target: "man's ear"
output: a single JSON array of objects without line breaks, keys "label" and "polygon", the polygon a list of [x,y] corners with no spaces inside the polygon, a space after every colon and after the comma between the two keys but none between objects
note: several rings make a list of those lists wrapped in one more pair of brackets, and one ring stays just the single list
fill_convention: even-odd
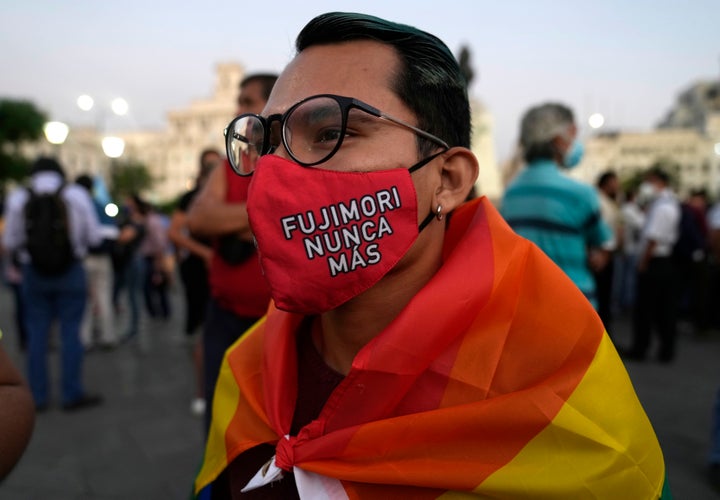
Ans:
[{"label": "man's ear", "polygon": [[475,156],[469,149],[462,147],[453,147],[443,154],[444,161],[441,174],[441,184],[436,193],[437,202],[442,208],[443,213],[447,213],[453,210],[465,201],[468,195],[473,187],[478,176],[479,170],[478,162]]}]

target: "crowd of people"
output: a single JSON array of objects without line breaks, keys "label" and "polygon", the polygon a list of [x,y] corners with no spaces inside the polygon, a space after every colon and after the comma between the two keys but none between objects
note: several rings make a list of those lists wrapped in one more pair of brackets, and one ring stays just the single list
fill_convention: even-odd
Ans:
[{"label": "crowd of people", "polygon": [[519,147],[520,167],[515,164],[499,208],[505,219],[516,232],[537,244],[574,282],[596,309],[608,333],[613,335],[613,319],[621,315],[632,319],[632,345],[618,347],[626,359],[642,362],[653,349],[659,361],[669,363],[675,358],[678,324],[687,324],[698,336],[720,328],[720,322],[712,305],[717,299],[720,286],[714,270],[717,264],[717,227],[713,227],[713,216],[720,208],[711,209],[705,189],[694,190],[681,200],[673,189],[674,180],[661,161],[631,178],[621,179],[613,169],[600,173],[594,186],[572,178],[569,171],[578,164],[583,149],[577,138],[577,129],[572,110],[559,103],[545,103],[529,109],[521,121]]},{"label": "crowd of people", "polygon": [[[212,148],[201,151],[195,186],[181,197],[172,214],[164,215],[135,192],[124,198],[118,218],[108,217],[87,174],[70,181],[56,159],[40,158],[34,164],[29,186],[11,194],[5,207],[2,246],[5,279],[15,293],[19,344],[28,357],[27,377],[36,412],[45,411],[54,400],[46,353],[58,323],[62,364],[61,408],[70,412],[102,404],[102,396],[87,390],[80,374],[85,351],[116,348],[122,342],[143,341],[143,316],[162,322],[174,314],[167,294],[177,272],[184,294],[185,334],[190,341],[196,385],[191,411],[204,416],[207,447],[195,490],[205,498],[235,498],[404,497],[462,491],[497,497],[598,497],[669,498],[662,450],[627,377],[621,358],[642,362],[653,350],[661,363],[675,360],[679,319],[687,320],[698,333],[720,326],[713,301],[720,287],[720,202],[712,207],[701,189],[679,201],[668,172],[658,165],[644,172],[641,183],[625,183],[613,171],[604,172],[593,187],[566,174],[580,162],[584,151],[572,110],[559,102],[529,108],[520,125],[518,157],[525,165],[512,174],[498,209],[473,192],[479,166],[470,148],[470,114],[464,77],[453,55],[441,40],[416,28],[361,14],[331,13],[313,18],[296,39],[297,54],[280,75],[254,74],[241,81],[236,117],[226,130],[227,156]],[[46,261],[34,243],[34,220],[27,215],[37,199],[62,204],[67,236],[67,262]],[[632,315],[632,345],[613,345],[613,318]],[[0,388],[19,385],[17,372],[0,367]],[[597,390],[616,395],[612,402],[597,403]]]}]

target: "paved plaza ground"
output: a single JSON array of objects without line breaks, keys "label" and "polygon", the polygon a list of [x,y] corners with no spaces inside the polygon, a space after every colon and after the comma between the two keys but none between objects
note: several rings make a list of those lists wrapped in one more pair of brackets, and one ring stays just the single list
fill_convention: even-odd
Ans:
[{"label": "paved plaza ground", "polygon": [[[105,395],[105,405],[73,413],[63,413],[56,406],[38,416],[32,440],[18,466],[0,486],[0,499],[47,500],[187,499],[202,453],[202,420],[189,413],[194,386],[189,348],[181,340],[182,304],[177,283],[172,294],[174,310],[170,321],[144,320],[142,342],[129,343],[111,351],[90,352],[86,357],[84,371],[88,389]],[[720,333],[698,337],[684,330],[680,334],[678,359],[672,364],[627,362],[627,367],[640,399],[652,421],[663,448],[674,498],[681,500],[700,500],[718,498],[705,480],[705,463],[715,394],[720,384]],[[11,297],[7,289],[0,287],[0,326],[5,334],[1,342],[24,371],[24,360],[15,343]],[[618,346],[626,345],[629,335],[627,319],[621,318],[612,330]],[[52,352],[51,363],[56,379],[59,373],[57,352]],[[613,396],[598,393],[599,398]]]}]

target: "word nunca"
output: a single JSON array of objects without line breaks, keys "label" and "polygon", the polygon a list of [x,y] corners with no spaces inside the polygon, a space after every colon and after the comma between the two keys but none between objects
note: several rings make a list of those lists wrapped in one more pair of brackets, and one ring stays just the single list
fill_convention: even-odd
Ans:
[{"label": "word nunca", "polygon": [[329,271],[332,276],[353,271],[358,268],[378,263],[382,257],[376,241],[394,232],[386,214],[402,207],[398,189],[394,186],[386,190],[382,190],[347,201],[322,207],[315,212],[310,211],[281,218],[281,227],[286,240],[290,240],[297,236],[301,236],[305,253],[308,260],[323,257],[327,258]]}]

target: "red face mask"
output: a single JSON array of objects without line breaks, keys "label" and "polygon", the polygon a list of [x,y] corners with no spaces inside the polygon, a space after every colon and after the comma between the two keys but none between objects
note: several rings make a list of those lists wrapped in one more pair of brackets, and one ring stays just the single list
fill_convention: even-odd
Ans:
[{"label": "red face mask", "polygon": [[249,189],[247,205],[249,220],[256,240],[262,268],[270,286],[273,300],[279,309],[308,315],[321,313],[335,308],[373,286],[393,268],[417,239],[420,230],[432,220],[433,214],[429,214],[419,227],[417,221],[417,198],[410,172],[426,164],[437,155],[429,157],[409,169],[401,168],[367,172],[342,172],[304,167],[275,155],[265,155],[259,159]]}]

